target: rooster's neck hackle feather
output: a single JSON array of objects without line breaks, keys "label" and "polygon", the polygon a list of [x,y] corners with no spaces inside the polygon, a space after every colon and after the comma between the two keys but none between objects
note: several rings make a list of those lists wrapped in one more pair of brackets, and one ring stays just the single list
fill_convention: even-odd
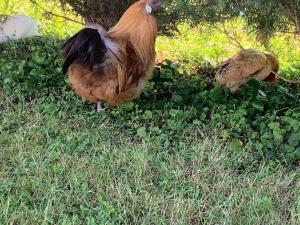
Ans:
[{"label": "rooster's neck hackle feather", "polygon": [[109,38],[123,42],[123,45],[130,43],[140,58],[147,58],[149,57],[152,58],[155,50],[154,48],[157,30],[156,20],[153,16],[147,13],[145,9],[146,5],[146,1],[142,0],[137,2],[130,7],[123,15],[119,21],[107,34]]},{"label": "rooster's neck hackle feather", "polygon": [[147,0],[141,0],[132,5],[123,15],[117,24],[113,28],[108,31],[107,36],[119,44],[119,49],[118,49],[122,63],[123,70],[118,70],[119,92],[127,88],[134,83],[137,83],[141,77],[146,74],[153,63],[155,59],[155,43],[157,31],[157,26],[155,18],[146,11]]}]

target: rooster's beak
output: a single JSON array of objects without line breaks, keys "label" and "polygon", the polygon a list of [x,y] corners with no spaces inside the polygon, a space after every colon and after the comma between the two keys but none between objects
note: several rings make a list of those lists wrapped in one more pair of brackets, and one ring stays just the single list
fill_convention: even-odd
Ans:
[{"label": "rooster's beak", "polygon": [[164,8],[161,2],[158,2],[158,7],[157,5],[158,9],[159,10],[160,10]]},{"label": "rooster's beak", "polygon": [[153,9],[156,11],[162,10],[164,8],[161,2],[158,1],[158,2],[154,4]]}]

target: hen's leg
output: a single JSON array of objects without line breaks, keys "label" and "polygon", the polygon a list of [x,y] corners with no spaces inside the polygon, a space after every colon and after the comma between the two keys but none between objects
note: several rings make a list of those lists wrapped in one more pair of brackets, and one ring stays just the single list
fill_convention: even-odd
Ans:
[{"label": "hen's leg", "polygon": [[101,112],[105,110],[102,106],[102,103],[101,102],[97,102],[97,112]]}]

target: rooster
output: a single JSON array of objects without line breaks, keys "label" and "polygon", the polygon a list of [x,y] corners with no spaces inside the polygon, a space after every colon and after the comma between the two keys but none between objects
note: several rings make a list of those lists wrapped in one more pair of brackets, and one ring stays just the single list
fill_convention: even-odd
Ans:
[{"label": "rooster", "polygon": [[219,70],[216,75],[216,79],[218,83],[227,87],[233,93],[239,90],[240,86],[246,83],[250,80],[254,78],[262,81],[266,81],[274,83],[278,81],[276,76],[279,69],[279,61],[274,55],[257,51],[253,49],[243,49],[231,58],[223,62]]},{"label": "rooster", "polygon": [[161,8],[160,2],[156,0],[140,0],[130,6],[120,19],[118,23],[107,32],[99,24],[87,24],[87,27],[81,30],[67,41],[62,48],[62,54],[64,58],[63,73],[69,75],[69,79],[75,93],[92,103],[97,103],[97,111],[101,111],[102,107],[101,103],[105,102],[112,106],[116,106],[136,98],[139,96],[145,84],[151,77],[155,62],[155,44],[157,32],[157,24],[155,19],[153,13]]},{"label": "rooster", "polygon": [[[23,15],[15,15],[11,16],[7,16],[7,19],[4,22],[0,23],[0,43],[5,42],[9,40],[13,40],[20,39],[28,37],[39,36],[38,27],[37,23],[30,17]],[[5,15],[0,16],[2,17],[6,17]]]}]

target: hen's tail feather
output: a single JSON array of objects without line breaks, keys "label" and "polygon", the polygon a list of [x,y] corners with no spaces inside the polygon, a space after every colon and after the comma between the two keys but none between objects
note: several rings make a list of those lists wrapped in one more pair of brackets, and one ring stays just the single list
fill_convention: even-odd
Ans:
[{"label": "hen's tail feather", "polygon": [[74,63],[78,63],[82,64],[87,67],[91,70],[93,70],[94,66],[103,63],[107,49],[105,43],[96,29],[84,28],[72,37],[63,45],[62,50],[62,54],[65,61],[63,65],[63,73],[66,74],[70,66]]}]

